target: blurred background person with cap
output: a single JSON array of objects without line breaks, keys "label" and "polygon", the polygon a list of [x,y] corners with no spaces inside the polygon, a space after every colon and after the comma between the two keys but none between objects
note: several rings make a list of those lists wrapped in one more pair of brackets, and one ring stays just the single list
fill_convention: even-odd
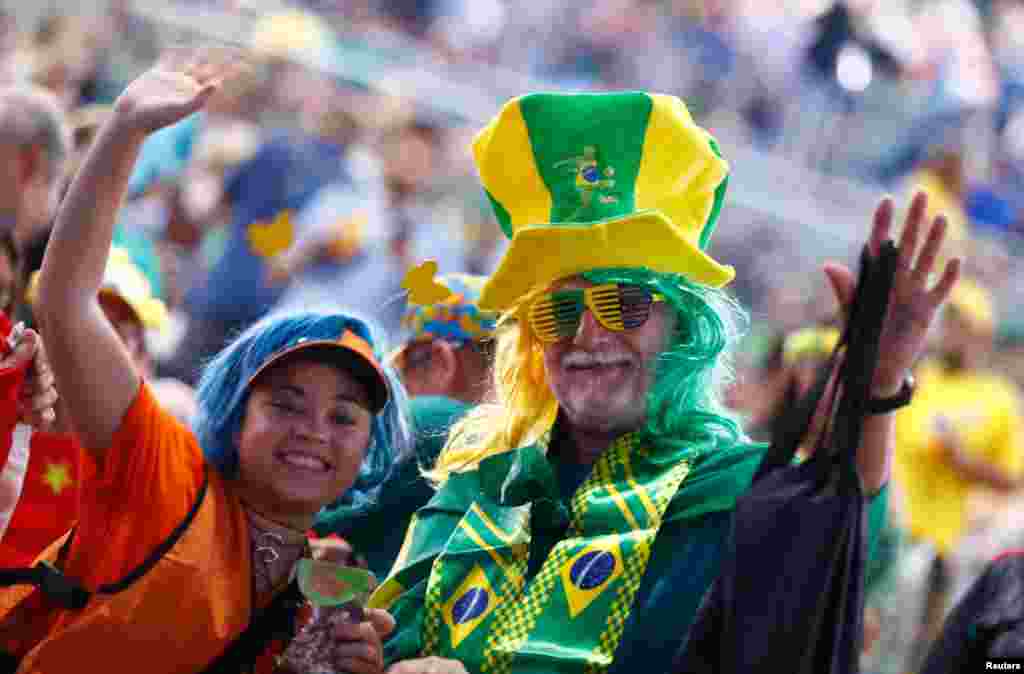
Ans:
[{"label": "blurred background person with cap", "polygon": [[[322,187],[349,174],[346,155],[353,138],[354,125],[344,117],[341,97],[336,84],[325,71],[332,47],[330,28],[312,14],[290,11],[271,15],[254,26],[247,43],[256,69],[262,76],[267,98],[261,121],[273,129],[262,137],[255,152],[235,168],[223,183],[223,197],[230,214],[221,251],[207,273],[185,293],[183,312],[188,321],[184,336],[166,365],[168,373],[187,382],[195,381],[197,364],[221,347],[226,339],[265,315],[279,300],[285,288],[269,281],[269,261],[293,245],[296,233],[296,215]],[[300,121],[300,129],[273,126],[289,116]]]},{"label": "blurred background person with cap", "polygon": [[[157,399],[186,426],[190,424],[196,411],[195,394],[191,386],[171,378],[157,378],[150,343],[160,338],[160,333],[167,329],[169,320],[165,303],[153,294],[147,277],[133,261],[128,250],[114,246],[111,250],[99,295],[99,304],[109,322],[114,328],[128,352],[139,374],[149,382]],[[35,301],[38,272],[33,275],[29,291],[29,301]]]},{"label": "blurred background person with cap", "polygon": [[[405,343],[390,357],[410,397],[410,411],[416,439],[416,453],[398,463],[382,489],[376,502],[362,508],[340,503],[320,515],[313,529],[320,535],[337,534],[343,538],[380,578],[386,577],[398,555],[407,529],[416,511],[428,502],[435,490],[421,475],[421,470],[432,467],[447,439],[449,429],[475,405],[483,400],[489,387],[493,362],[496,316],[479,310],[477,303],[486,278],[467,274],[440,275],[435,282],[431,275],[432,263],[407,273],[404,285],[409,289],[408,303],[402,321],[406,336]],[[432,287],[439,294],[429,295]]]},{"label": "blurred background person with cap", "polygon": [[923,593],[924,599],[920,628],[909,666],[913,672],[940,627],[950,606],[952,591],[961,571],[956,560],[969,529],[971,500],[981,490],[991,490],[1006,496],[1019,489],[1024,468],[1024,427],[1020,392],[1015,384],[986,366],[993,349],[997,316],[992,294],[971,279],[961,279],[955,287],[937,330],[933,353],[917,367],[918,390],[911,406],[897,414],[897,441],[894,459],[894,481],[905,496],[905,523],[912,547],[910,559],[932,557]]},{"label": "blurred background person with cap", "polygon": [[[402,324],[408,336],[404,345],[394,356],[394,361],[411,396],[416,397],[442,396],[470,405],[480,402],[488,388],[493,355],[493,339],[496,327],[496,314],[481,311],[477,304],[486,277],[465,274],[446,274],[439,276],[436,285],[451,292],[448,297],[428,305],[417,304],[417,285],[410,290],[409,302]],[[406,285],[424,282],[417,279],[422,266],[406,276]]]},{"label": "blurred background person with cap", "polygon": [[746,364],[742,375],[730,386],[728,400],[729,407],[743,416],[745,430],[754,440],[766,442],[770,441],[776,423],[787,408],[811,389],[818,368],[830,354],[838,340],[838,329],[828,326],[796,327],[790,331],[780,330],[763,338],[764,343],[759,354],[750,358],[751,362]]},{"label": "blurred background person with cap", "polygon": [[384,179],[382,163],[375,152],[377,138],[382,131],[377,124],[390,122],[367,119],[368,105],[355,96],[337,99],[332,124],[347,127],[351,139],[346,153],[346,171],[320,188],[296,214],[292,241],[268,261],[267,282],[280,289],[281,295],[275,306],[276,312],[342,304],[351,311],[374,319],[390,334],[394,334],[401,312],[400,279],[403,270],[393,252],[390,233],[393,214],[389,206],[390,196]]}]

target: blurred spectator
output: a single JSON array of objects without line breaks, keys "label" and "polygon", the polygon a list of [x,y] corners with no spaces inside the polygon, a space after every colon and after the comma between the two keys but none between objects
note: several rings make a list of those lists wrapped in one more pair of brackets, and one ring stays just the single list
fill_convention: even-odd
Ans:
[{"label": "blurred spectator", "polygon": [[[156,379],[153,359],[150,344],[154,337],[168,327],[168,313],[165,303],[153,295],[147,277],[133,261],[128,250],[114,246],[110,252],[99,296],[100,306],[131,358],[138,373],[153,385],[158,399],[165,392],[170,403],[169,409],[187,424],[194,409],[193,392],[179,382]],[[29,284],[28,297],[30,301],[35,302],[36,273]]]},{"label": "blurred spectator", "polygon": [[349,157],[350,166],[365,169],[354,180],[351,171],[319,192],[298,215],[295,245],[277,259],[272,267],[272,278],[277,281],[292,280],[292,286],[281,300],[280,309],[308,308],[334,302],[373,318],[390,334],[397,334],[402,310],[400,281],[407,267],[429,258],[437,261],[442,272],[456,272],[467,268],[467,246],[461,220],[449,221],[438,207],[435,187],[442,178],[434,169],[438,162],[442,131],[433,120],[414,115],[384,133],[380,143],[373,147],[381,157],[379,165],[364,154]]},{"label": "blurred spectator", "polygon": [[[733,91],[729,97],[741,107],[739,111],[751,130],[753,141],[772,146],[782,133],[786,102],[798,93],[802,81],[797,76],[803,67],[805,53],[815,35],[815,26],[801,13],[788,6],[747,0],[732,3],[722,20],[725,33],[739,60],[739,66],[732,70]],[[831,73],[826,79],[833,79]]]},{"label": "blurred spectator", "polygon": [[[336,83],[318,71],[303,68],[300,64],[321,65],[329,48],[330,30],[320,22],[292,12],[272,16],[254,28],[252,46],[274,87],[271,111],[278,114],[301,111],[302,130],[274,132],[262,142],[252,157],[242,162],[224,184],[223,193],[231,213],[223,250],[207,275],[187,292],[184,307],[189,323],[183,340],[176,348],[176,357],[167,363],[169,375],[191,382],[195,377],[197,364],[222,346],[228,337],[264,315],[280,298],[284,288],[269,279],[269,261],[293,245],[296,232],[296,216],[323,185],[349,179],[345,156],[356,130],[340,105],[341,100]],[[302,27],[303,33],[291,33],[296,26]]]},{"label": "blurred spectator", "polygon": [[437,259],[441,273],[458,271],[465,268],[465,251],[461,231],[453,232],[437,219],[437,213],[430,207],[438,195],[431,193],[442,177],[434,168],[439,155],[443,130],[433,119],[417,117],[388,136],[382,149],[385,177],[388,186],[389,206],[393,218],[391,228],[393,248],[403,270],[427,258]]},{"label": "blurred spectator", "polygon": [[6,317],[14,317],[19,316],[24,287],[24,264],[20,249],[14,238],[13,231],[10,230],[0,233],[0,311]]},{"label": "blurred spectator", "polygon": [[1024,6],[1017,0],[996,0],[993,4],[992,12],[991,45],[993,61],[999,69],[1002,76],[1002,88],[999,108],[996,119],[996,130],[1003,133],[1011,118],[1024,102]]},{"label": "blurred spectator", "polygon": [[391,357],[410,396],[410,406],[416,437],[416,453],[399,460],[374,503],[357,507],[342,503],[322,514],[315,525],[317,534],[338,534],[367,560],[370,569],[381,578],[386,576],[397,558],[415,512],[426,504],[435,492],[421,474],[421,470],[432,467],[447,439],[450,428],[484,397],[491,383],[496,316],[479,311],[477,304],[485,278],[461,274],[442,275],[435,281],[453,294],[429,306],[416,304],[424,285],[435,283],[434,278],[421,278],[414,269],[405,277],[410,299],[402,320],[405,338],[403,346]]},{"label": "blurred spectator", "polygon": [[385,313],[387,304],[394,305],[402,270],[391,249],[391,212],[388,208],[389,198],[375,147],[368,145],[371,121],[350,106],[352,101],[337,100],[339,108],[334,114],[334,124],[346,125],[350,138],[346,154],[346,172],[321,188],[298,213],[295,219],[295,232],[290,246],[269,261],[268,281],[285,289],[277,306],[281,310],[302,309],[332,304],[343,305],[354,312],[380,320],[383,327],[390,333],[395,326],[395,320],[387,321]]},{"label": "blurred spectator", "polygon": [[27,84],[0,90],[0,183],[5,186],[5,197],[0,203],[0,231],[13,233],[16,245],[22,250],[35,238],[46,234],[63,180],[66,160],[71,150],[71,139],[66,119],[55,96],[41,89]]},{"label": "blurred spectator", "polygon": [[785,335],[779,331],[770,335],[749,335],[744,345],[745,356],[737,367],[736,379],[728,390],[727,405],[744,419],[744,431],[755,441],[765,442],[770,440],[774,422],[784,401],[792,397],[792,383],[790,374],[785,367],[784,356]]},{"label": "blurred spectator", "polygon": [[[75,108],[67,116],[71,132],[71,146],[64,173],[56,187],[59,201],[69,187],[92,140],[109,115],[109,105],[91,104]],[[128,250],[134,263],[145,273],[154,293],[159,297],[162,293],[162,274],[151,232],[141,227],[135,227],[136,222],[130,216],[120,222],[115,231],[115,244]],[[41,266],[50,230],[50,222],[37,228],[33,237],[24,244],[25,272],[26,276],[38,270]],[[130,213],[139,213],[130,206],[126,210]],[[139,203],[128,202],[137,208]]]},{"label": "blurred spectator", "polygon": [[4,85],[10,85],[20,80],[22,74],[19,70],[19,60],[17,50],[19,35],[16,17],[12,12],[6,9],[0,9],[0,82]]},{"label": "blurred spectator", "polygon": [[437,15],[441,2],[437,0],[378,0],[377,9],[390,23],[392,28],[409,34],[416,37],[424,37]]},{"label": "blurred spectator", "polygon": [[[952,133],[961,133],[973,116],[993,112],[999,96],[999,75],[989,51],[979,11],[969,0],[936,0],[925,4],[915,20],[918,35],[922,37],[922,63],[917,68],[928,68],[935,73],[932,90],[923,110],[903,141],[899,142],[881,163],[878,177],[885,184],[889,184],[911,172],[922,160],[936,139]],[[971,146],[978,144],[979,139],[972,138]]]},{"label": "blurred spectator", "polygon": [[[496,316],[480,311],[476,304],[485,281],[484,277],[461,274],[447,274],[439,277],[436,282],[451,292],[450,298],[425,306],[415,304],[416,288],[410,289],[410,299],[402,323],[407,336],[402,347],[394,356],[394,362],[411,397],[428,396],[442,396],[471,405],[483,400],[490,385],[490,370],[493,358],[493,340],[496,328]],[[413,277],[411,273],[406,276],[407,281]]]},{"label": "blurred spectator", "polygon": [[495,62],[497,58],[496,48],[507,23],[509,11],[504,0],[441,0],[435,16],[432,21],[428,33],[442,55],[453,61]]},{"label": "blurred spectator", "polygon": [[965,279],[957,284],[943,319],[936,358],[919,367],[917,392],[911,406],[897,414],[897,446],[894,462],[894,479],[906,495],[908,532],[915,543],[935,550],[926,590],[925,606],[911,671],[937,633],[949,607],[950,593],[957,572],[952,563],[968,527],[968,497],[980,487],[1006,493],[1018,488],[1024,466],[1024,424],[1021,415],[1021,398],[1017,389],[1000,374],[987,370],[986,361],[992,352],[996,315],[991,295],[980,286]]},{"label": "blurred spectator", "polygon": [[94,23],[92,30],[95,53],[95,65],[83,88],[83,103],[111,103],[121,89],[146,66],[155,61],[160,43],[157,28],[137,12],[133,11],[132,0],[109,0],[106,10]]},{"label": "blurred spectator", "polygon": [[188,289],[203,281],[211,264],[219,257],[223,223],[231,215],[223,193],[225,181],[237,167],[252,157],[259,147],[259,130],[249,123],[238,120],[217,125],[215,130],[207,123],[186,168],[170,188],[168,195],[168,215],[162,238],[158,244],[165,288],[164,294],[172,311],[179,308]]},{"label": "blurred spectator", "polygon": [[[60,201],[66,193],[81,164],[85,151],[108,112],[104,106],[87,106],[73,111],[67,117],[71,133],[71,146],[65,168],[56,189]],[[22,248],[23,279],[28,280],[34,271],[38,271],[43,263],[43,257],[46,253],[46,244],[49,240],[50,226],[48,222],[45,226],[37,230],[35,236],[27,241]]]},{"label": "blurred spectator", "polygon": [[912,194],[922,191],[928,195],[927,221],[931,221],[939,215],[946,216],[948,251],[944,257],[965,256],[968,251],[968,241],[970,234],[970,222],[966,207],[968,189],[966,172],[963,155],[959,150],[952,148],[945,148],[939,150],[922,162],[908,180],[905,192]]},{"label": "blurred spectator", "polygon": [[901,73],[902,63],[889,45],[883,42],[871,29],[870,17],[878,10],[879,0],[838,0],[816,20],[817,34],[807,51],[807,63],[815,75],[823,81],[835,83],[841,55],[844,49],[854,44],[868,54],[873,68],[891,76]]}]

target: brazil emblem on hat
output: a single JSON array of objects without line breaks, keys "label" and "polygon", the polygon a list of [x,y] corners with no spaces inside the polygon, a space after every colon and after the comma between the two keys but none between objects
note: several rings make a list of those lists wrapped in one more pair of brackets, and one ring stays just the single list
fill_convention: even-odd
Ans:
[{"label": "brazil emblem on hat", "polygon": [[478,306],[487,311],[507,310],[532,289],[592,269],[618,267],[645,267],[657,272],[682,274],[694,282],[721,288],[734,277],[734,268],[718,263],[705,252],[724,199],[729,170],[710,134],[696,124],[680,98],[640,92],[609,93],[531,94],[510,100],[474,140],[473,151],[481,180],[503,230],[512,242],[482,293]]}]

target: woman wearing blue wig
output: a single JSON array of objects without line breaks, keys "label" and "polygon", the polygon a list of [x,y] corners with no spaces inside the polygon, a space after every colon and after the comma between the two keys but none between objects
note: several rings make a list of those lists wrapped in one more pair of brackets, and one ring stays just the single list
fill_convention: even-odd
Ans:
[{"label": "woman wearing blue wig", "polygon": [[[116,213],[145,136],[198,110],[234,68],[230,59],[175,51],[126,88],[66,196],[47,251],[38,286],[39,318],[64,404],[92,464],[78,525],[70,537],[45,554],[60,571],[38,565],[35,576],[0,594],[0,646],[8,656],[0,671],[61,673],[81,670],[83,658],[104,657],[107,670],[130,672],[273,672],[295,630],[302,598],[291,579],[294,565],[307,551],[306,535],[317,512],[359,481],[369,486],[382,477],[392,462],[391,452],[408,447],[404,397],[391,370],[381,364],[369,325],[349,315],[310,313],[269,318],[247,330],[207,365],[198,390],[199,412],[192,433],[159,407],[96,302]],[[369,609],[334,627],[326,659],[339,672],[375,673],[382,670],[381,639],[395,627],[387,612]]]}]

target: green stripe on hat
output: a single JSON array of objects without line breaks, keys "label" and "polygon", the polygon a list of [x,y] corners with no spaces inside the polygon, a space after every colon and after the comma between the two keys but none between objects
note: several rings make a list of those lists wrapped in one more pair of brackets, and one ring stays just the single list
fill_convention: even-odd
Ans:
[{"label": "green stripe on hat", "polygon": [[511,223],[511,216],[505,208],[489,191],[485,189],[485,193],[491,205],[500,226],[504,234],[511,239],[514,233]]},{"label": "green stripe on hat", "polygon": [[537,170],[552,196],[551,223],[592,222],[626,215],[634,211],[636,181],[643,151],[643,142],[652,107],[651,99],[644,93],[630,92],[617,94],[533,94],[522,97],[519,106],[527,127]]}]

